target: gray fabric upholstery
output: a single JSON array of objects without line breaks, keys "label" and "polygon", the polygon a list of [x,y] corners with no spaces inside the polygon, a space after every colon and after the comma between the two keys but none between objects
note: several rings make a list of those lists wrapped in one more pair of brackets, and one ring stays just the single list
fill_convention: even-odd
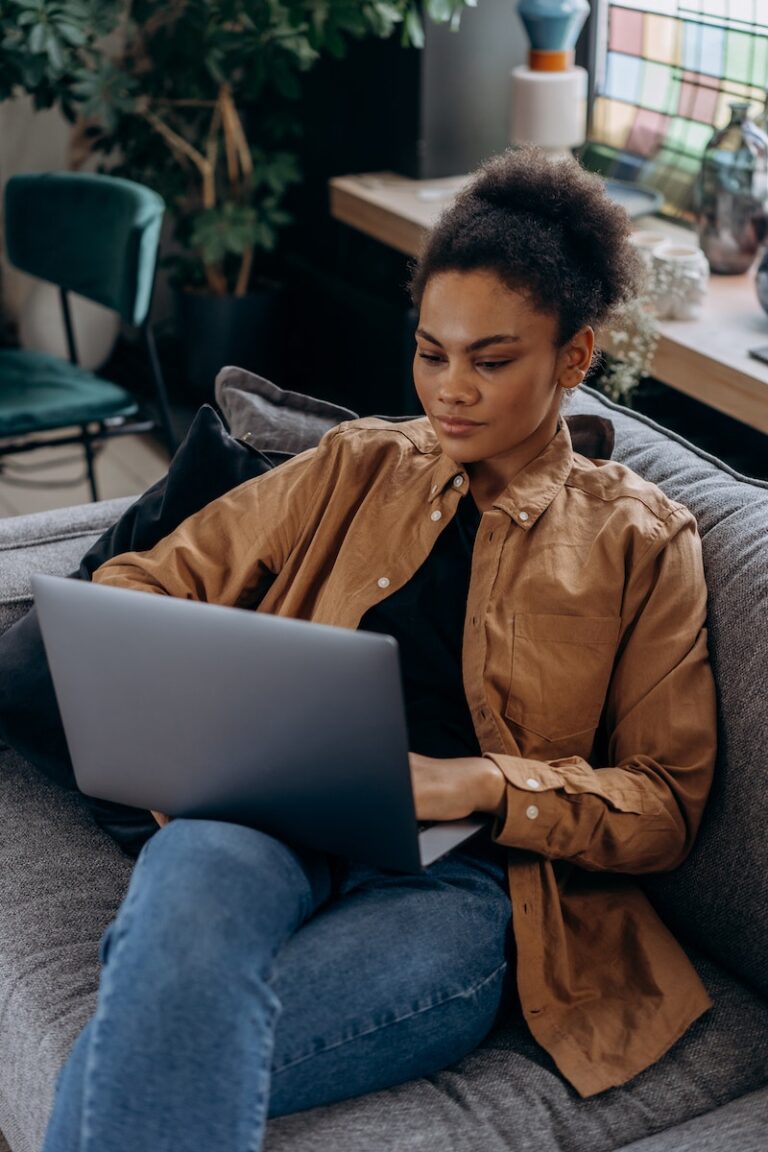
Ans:
[{"label": "gray fabric upholstery", "polygon": [[[269,1127],[265,1152],[527,1152],[722,1152],[758,1152],[758,1134],[768,1115],[768,1001],[762,996],[768,971],[766,802],[762,761],[766,744],[766,566],[762,544],[768,522],[768,486],[745,481],[657,427],[585,390],[567,410],[610,416],[617,430],[614,455],[693,508],[701,523],[710,596],[711,647],[719,686],[722,740],[717,784],[699,844],[683,867],[669,876],[644,878],[665,918],[700,950],[692,955],[715,1001],[715,1008],[697,1023],[663,1060],[625,1086],[583,1102],[562,1080],[520,1021],[510,1020],[469,1057],[440,1074],[394,1089],[274,1121]],[[57,1074],[78,1033],[93,1011],[99,976],[98,943],[125,892],[133,863],[91,821],[82,799],[50,785],[12,752],[0,756],[0,1126],[14,1152],[38,1152]],[[0,629],[24,610],[31,571],[71,571],[91,542],[131,501],[123,501],[0,522]]]},{"label": "gray fabric upholstery", "polygon": [[627,1085],[581,1101],[556,1073],[522,1024],[511,1024],[488,1038],[482,1047],[448,1071],[394,1089],[274,1121],[269,1127],[265,1152],[413,1152],[417,1150],[451,1152],[612,1152],[643,1134],[655,1133],[707,1112],[728,1099],[764,1084],[768,1075],[768,1005],[712,965],[699,959],[696,965],[716,1000],[716,1010],[700,1020],[666,1057]]},{"label": "gray fabric upholstery", "polygon": [[0,520],[0,633],[27,611],[30,604],[29,578],[38,571],[56,575],[64,575],[76,569],[81,558],[91,545],[133,502],[131,497]]},{"label": "gray fabric upholstery", "polygon": [[768,483],[748,480],[647,420],[630,414],[594,393],[579,396],[573,409],[610,415],[617,433],[613,458],[627,465],[688,506],[696,516],[702,538],[707,583],[709,640],[719,699],[719,752],[716,778],[699,837],[688,860],[672,873],[645,878],[646,886],[667,923],[679,935],[688,939],[768,995],[768,786],[768,489]]},{"label": "gray fabric upholstery", "polygon": [[768,1144],[768,1089],[749,1095],[683,1125],[627,1146],[619,1152],[726,1152],[764,1152]]},{"label": "gray fabric upholstery", "polygon": [[[768,1080],[768,1003],[706,960],[696,961],[716,1003],[664,1060],[626,1086],[582,1102],[555,1071],[522,1023],[513,1021],[452,1070],[402,1087],[271,1123],[267,1152],[314,1152],[403,1150],[438,1147],[457,1152],[577,1152],[601,1152],[683,1121],[763,1086]],[[99,976],[98,942],[126,890],[132,864],[91,821],[80,798],[49,785],[16,756],[8,752],[0,761],[0,1021],[0,1123],[15,1152],[32,1152],[39,1147],[57,1072],[82,1026],[93,1012]]]},{"label": "gray fabric upholstery", "polygon": [[99,975],[98,944],[126,889],[133,862],[94,824],[81,798],[52,784],[9,751],[0,758],[0,1050],[0,1125],[14,1152],[31,1152],[39,1147],[52,1090],[52,1073],[93,1011]]}]

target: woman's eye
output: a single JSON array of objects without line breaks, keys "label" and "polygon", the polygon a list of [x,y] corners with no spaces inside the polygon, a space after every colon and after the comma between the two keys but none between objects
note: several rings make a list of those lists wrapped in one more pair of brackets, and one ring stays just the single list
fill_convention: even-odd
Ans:
[{"label": "woman's eye", "polygon": [[437,355],[421,352],[418,353],[419,358],[426,361],[430,363],[437,363],[441,362],[441,358]]},{"label": "woman's eye", "polygon": [[498,361],[488,361],[478,362],[478,367],[492,370],[506,365],[510,363],[510,360],[502,360]]}]

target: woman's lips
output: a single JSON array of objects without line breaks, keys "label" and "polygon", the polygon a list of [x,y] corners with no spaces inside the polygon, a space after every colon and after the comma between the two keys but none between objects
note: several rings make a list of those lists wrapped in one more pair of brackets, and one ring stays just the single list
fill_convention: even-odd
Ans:
[{"label": "woman's lips", "polygon": [[438,422],[445,432],[451,435],[468,435],[477,431],[483,425],[476,423],[451,419],[443,417],[436,417]]}]

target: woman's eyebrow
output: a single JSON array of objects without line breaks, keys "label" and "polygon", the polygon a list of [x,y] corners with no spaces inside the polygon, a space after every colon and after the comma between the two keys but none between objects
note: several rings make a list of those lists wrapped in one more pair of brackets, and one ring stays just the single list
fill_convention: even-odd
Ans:
[{"label": "woman's eyebrow", "polygon": [[[474,351],[492,344],[507,342],[517,342],[521,340],[521,337],[513,334],[494,334],[475,341],[466,346],[465,351]],[[439,347],[443,347],[441,342],[422,328],[417,328],[416,334]]]}]

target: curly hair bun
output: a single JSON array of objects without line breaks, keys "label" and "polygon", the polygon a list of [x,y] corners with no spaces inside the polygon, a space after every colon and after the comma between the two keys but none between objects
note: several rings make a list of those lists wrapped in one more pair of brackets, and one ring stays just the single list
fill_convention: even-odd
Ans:
[{"label": "curly hair bun", "polygon": [[484,162],[437,222],[412,273],[409,288],[417,308],[429,278],[441,271],[493,270],[508,287],[525,293],[540,310],[558,317],[560,341],[565,342],[583,326],[600,327],[613,311],[637,293],[642,266],[629,238],[631,223],[624,209],[610,199],[600,176],[587,172],[574,158],[553,159],[532,144],[506,150]]}]

